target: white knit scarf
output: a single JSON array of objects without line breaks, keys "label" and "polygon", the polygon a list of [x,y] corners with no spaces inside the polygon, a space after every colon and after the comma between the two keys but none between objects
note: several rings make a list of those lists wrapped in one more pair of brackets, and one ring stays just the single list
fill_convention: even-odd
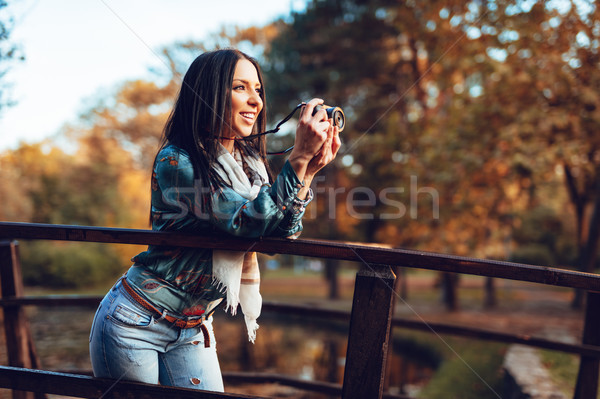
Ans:
[{"label": "white knit scarf", "polygon": [[[249,340],[254,343],[258,327],[257,320],[261,312],[262,298],[259,291],[260,275],[256,252],[245,252],[213,250],[212,262],[213,266],[213,277],[221,287],[226,290],[227,297],[226,312],[229,308],[232,315],[236,315],[238,303],[241,307],[247,328]],[[249,200],[254,200],[257,196],[262,185],[268,182],[268,175],[262,160],[251,157],[244,157],[249,168],[256,172],[255,176],[251,182],[243,169],[241,154],[237,150],[234,156],[222,146],[222,152],[217,158],[218,165],[214,168],[224,181],[230,183],[234,190],[243,197]]]}]

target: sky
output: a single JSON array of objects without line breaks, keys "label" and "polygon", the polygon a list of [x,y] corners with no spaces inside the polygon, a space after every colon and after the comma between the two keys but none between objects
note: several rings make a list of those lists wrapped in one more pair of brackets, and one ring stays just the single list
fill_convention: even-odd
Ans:
[{"label": "sky", "polygon": [[26,58],[24,62],[15,64],[4,80],[11,85],[11,97],[17,104],[0,111],[0,151],[17,148],[21,142],[34,143],[52,137],[67,123],[76,121],[78,115],[91,106],[94,98],[113,89],[126,80],[152,78],[149,67],[161,67],[162,63],[157,55],[161,47],[179,40],[200,40],[224,25],[259,26],[299,9],[305,2],[301,0],[263,0],[251,2],[244,0],[161,0],[12,0],[2,12],[14,17],[14,27],[11,34],[11,42],[19,45]]}]

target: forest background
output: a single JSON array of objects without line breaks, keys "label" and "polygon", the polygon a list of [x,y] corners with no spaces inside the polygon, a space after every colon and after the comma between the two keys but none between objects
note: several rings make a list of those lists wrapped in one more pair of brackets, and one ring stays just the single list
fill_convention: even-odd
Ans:
[{"label": "forest background", "polygon": [[[306,212],[304,237],[376,243],[405,248],[595,271],[600,219],[600,11],[593,0],[532,1],[481,0],[471,1],[393,1],[311,0],[304,10],[260,27],[242,28],[227,26],[200,42],[178,42],[163,48],[161,56],[170,73],[156,72],[156,79],[125,81],[113,94],[98,99],[96,104],[60,132],[71,144],[66,148],[47,140],[0,153],[0,220],[26,222],[148,228],[150,168],[163,126],[189,63],[202,51],[233,45],[258,59],[265,75],[268,119],[273,126],[300,102],[316,96],[344,109],[348,123],[342,134],[343,146],[334,165],[330,165],[314,183],[315,199]],[[25,283],[58,287],[85,287],[104,282],[125,271],[136,251],[120,245],[32,242],[22,244]],[[293,141],[293,119],[282,132],[269,138],[269,150],[286,149]],[[457,281],[449,275],[442,276],[446,291],[452,293]],[[271,165],[277,171],[285,156],[273,156]],[[0,54],[0,65],[11,61],[11,52]],[[582,295],[575,295],[572,305],[581,307]],[[327,264],[331,276],[337,265]]]}]

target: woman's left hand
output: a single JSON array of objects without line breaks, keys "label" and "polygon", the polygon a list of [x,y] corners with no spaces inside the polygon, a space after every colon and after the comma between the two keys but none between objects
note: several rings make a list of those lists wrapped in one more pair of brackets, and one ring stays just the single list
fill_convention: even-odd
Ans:
[{"label": "woman's left hand", "polygon": [[330,120],[330,127],[328,130],[328,136],[321,148],[310,161],[307,167],[305,178],[311,180],[316,174],[319,171],[325,166],[334,160],[341,145],[341,141],[339,137],[339,128],[335,126],[332,120]]},{"label": "woman's left hand", "polygon": [[304,177],[304,187],[298,192],[298,197],[302,199],[306,198],[310,186],[315,175],[325,166],[334,160],[341,146],[341,141],[339,137],[339,128],[333,124],[333,120],[330,120],[330,126],[327,133],[328,135],[325,141],[320,149],[309,162]]}]

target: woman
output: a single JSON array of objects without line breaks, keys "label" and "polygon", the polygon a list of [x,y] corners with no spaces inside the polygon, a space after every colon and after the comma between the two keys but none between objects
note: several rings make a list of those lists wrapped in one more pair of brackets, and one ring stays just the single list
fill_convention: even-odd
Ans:
[{"label": "woman", "polygon": [[[223,232],[242,237],[274,236],[295,238],[302,229],[301,220],[306,204],[313,198],[309,186],[316,173],[334,159],[340,146],[338,131],[323,109],[312,115],[315,107],[324,101],[317,99],[310,100],[302,110],[297,127],[294,149],[277,177],[272,180],[268,171],[264,135],[258,135],[266,127],[264,86],[259,66],[254,59],[237,50],[227,49],[202,54],[193,62],[185,76],[174,108],[166,124],[161,147],[156,156],[152,175],[151,222],[153,230],[191,232],[205,234]],[[132,259],[134,264],[106,295],[97,311],[90,334],[90,353],[95,376],[217,391],[224,389],[216,351],[211,314],[222,301],[234,314],[239,303],[244,314],[250,340],[254,341],[262,301],[258,289],[260,276],[255,253],[152,245]]]}]

